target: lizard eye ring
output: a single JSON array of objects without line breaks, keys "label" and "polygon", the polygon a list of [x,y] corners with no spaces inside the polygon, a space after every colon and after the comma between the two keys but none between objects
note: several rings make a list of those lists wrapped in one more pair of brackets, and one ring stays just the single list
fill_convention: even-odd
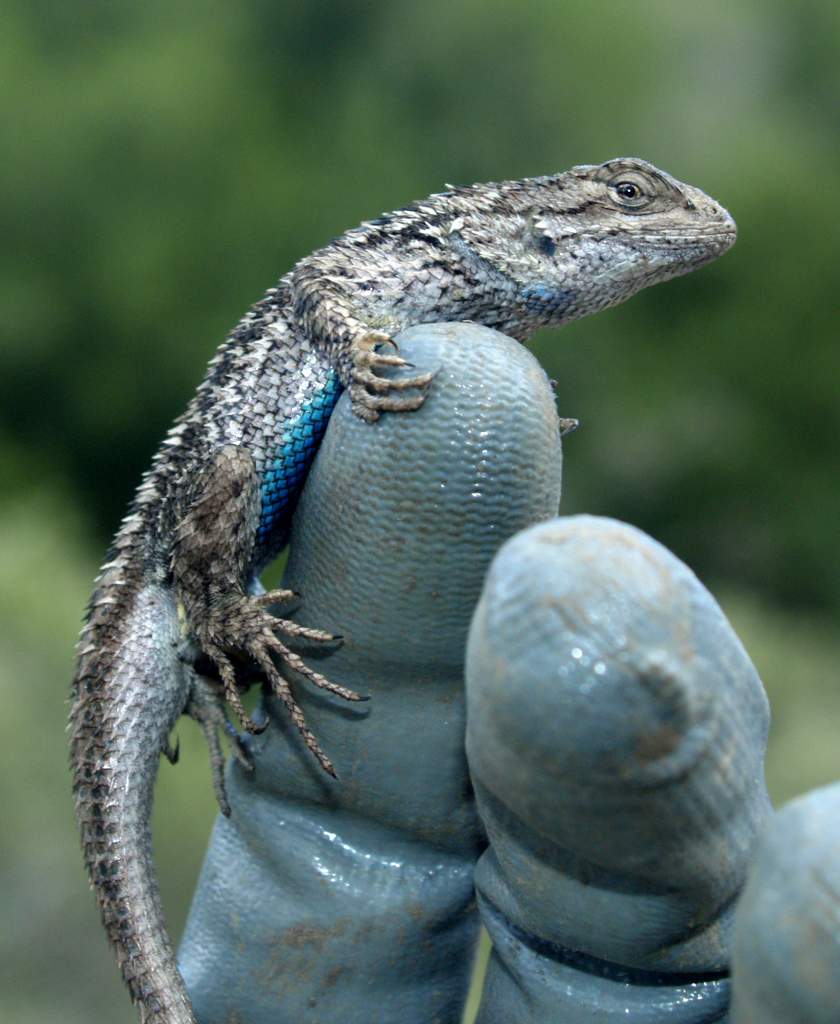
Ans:
[{"label": "lizard eye ring", "polygon": [[614,201],[623,208],[635,210],[648,204],[652,199],[655,190],[645,186],[646,182],[623,176],[609,183],[609,187]]}]

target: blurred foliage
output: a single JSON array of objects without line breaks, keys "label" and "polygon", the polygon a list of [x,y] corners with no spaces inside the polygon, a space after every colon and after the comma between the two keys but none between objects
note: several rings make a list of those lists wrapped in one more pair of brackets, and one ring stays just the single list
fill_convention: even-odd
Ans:
[{"label": "blurred foliage", "polygon": [[[7,698],[2,724],[4,829],[0,841],[4,920],[0,1017],[11,1022],[130,1020],[83,878],[68,793],[63,732],[72,644],[97,561],[160,437],[190,395],[217,343],[252,301],[298,258],[359,221],[453,183],[537,174],[624,154],[641,155],[712,192],[738,219],[741,240],[729,256],[701,272],[642,295],[626,306],[536,338],[534,348],[557,385],[560,410],[584,422],[567,443],[565,510],[609,514],[640,525],[688,561],[725,600],[771,691],[776,721],[769,770],[775,796],[783,798],[835,775],[839,644],[827,619],[840,611],[840,496],[835,448],[840,425],[836,226],[840,220],[840,79],[837,74],[840,8],[833,0],[756,0],[598,5],[582,0],[464,0],[460,3],[294,2],[0,0],[0,122],[6,143],[0,172],[0,439],[6,495],[0,515],[0,683]],[[162,771],[157,813],[160,863],[173,931],[182,921],[213,809],[203,750],[190,723],[184,723],[182,765]]]},{"label": "blurred foliage", "polygon": [[789,604],[839,608],[840,504],[834,448],[840,425],[835,239],[826,226],[840,222],[840,82],[836,70],[840,7],[830,2],[649,3],[606,13],[584,2],[346,3],[94,2],[59,5],[52,0],[2,0],[5,81],[0,110],[10,144],[0,167],[4,247],[0,255],[2,442],[19,484],[33,474],[62,482],[104,545],[163,431],[188,398],[215,346],[251,302],[299,257],[358,221],[455,182],[541,173],[625,153],[639,153],[719,197],[736,215],[742,236],[731,256],[698,274],[643,295],[628,306],[537,339],[537,351],[558,384],[563,411],[582,417],[585,429],[569,443],[568,510],[607,511],[648,529],[704,574],[751,584]]}]

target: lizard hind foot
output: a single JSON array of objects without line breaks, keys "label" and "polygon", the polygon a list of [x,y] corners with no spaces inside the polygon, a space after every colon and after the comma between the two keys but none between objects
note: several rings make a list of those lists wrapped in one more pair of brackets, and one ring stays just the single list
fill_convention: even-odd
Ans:
[{"label": "lizard hind foot", "polygon": [[[412,411],[418,409],[423,403],[435,374],[430,372],[401,377],[383,376],[381,371],[391,368],[402,369],[413,368],[413,365],[398,355],[387,355],[378,350],[381,346],[389,344],[398,350],[396,343],[390,336],[382,332],[371,331],[354,340],[352,353],[353,363],[349,388],[353,412],[361,418],[373,423],[383,411]],[[410,390],[419,391],[419,394],[407,395],[401,393]]]},{"label": "lizard hind foot", "polygon": [[[300,656],[293,652],[272,633],[265,637],[263,647],[250,652],[262,669],[274,695],[284,704],[294,725],[298,730],[306,745],[326,773],[337,779],[335,768],[307,724],[302,710],[295,699],[288,682],[279,671],[272,656],[276,654],[281,662],[320,688],[346,700],[355,702],[364,701],[367,697],[331,681],[307,665]],[[293,635],[310,636],[317,631],[307,630],[292,623],[281,620],[274,625]],[[323,634],[331,639],[330,634]]]},{"label": "lizard hind foot", "polygon": [[253,765],[239,735],[227,717],[224,704],[224,697],[217,683],[201,675],[193,674],[190,696],[185,711],[201,728],[209,753],[213,788],[220,810],[226,817],[230,816],[231,810],[227,795],[224,774],[225,759],[220,739],[220,732],[227,733],[234,757],[243,769],[249,772],[253,771]]},{"label": "lizard hind foot", "polygon": [[243,597],[241,608],[226,608],[223,627],[219,622],[202,645],[205,653],[216,665],[224,687],[224,695],[245,729],[251,733],[260,733],[267,727],[268,721],[255,722],[244,708],[241,698],[241,690],[229,652],[243,653],[258,667],[272,692],[283,704],[306,745],[327,773],[336,778],[335,768],[308,726],[302,709],[296,700],[289,684],[278,668],[277,661],[307,679],[319,688],[349,701],[364,701],[366,697],[331,681],[311,667],[276,636],[277,631],[293,637],[321,643],[335,642],[340,638],[328,632],[301,625],[293,621],[276,617],[265,608],[290,596],[290,591],[271,591],[255,597]]}]

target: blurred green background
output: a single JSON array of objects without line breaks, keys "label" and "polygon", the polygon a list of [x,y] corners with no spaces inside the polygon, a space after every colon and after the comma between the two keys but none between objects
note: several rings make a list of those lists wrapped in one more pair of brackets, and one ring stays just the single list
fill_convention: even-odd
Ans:
[{"label": "blurred green background", "polygon": [[[510,0],[340,3],[197,0],[0,0],[2,158],[0,162],[0,417],[3,493],[0,532],[0,680],[3,687],[0,978],[0,1018],[13,1024],[132,1022],[81,868],[69,794],[64,729],[73,644],[97,564],[160,437],[193,391],[214,348],[251,302],[298,258],[363,219],[454,183],[541,174],[619,155],[641,155],[718,197],[739,221],[740,239],[732,254],[701,272],[643,294],[628,305],[537,338],[533,347],[557,384],[559,410],[584,422],[566,446],[564,511],[610,514],[642,526],[692,565],[729,612],[766,682],[775,712],[768,780],[779,801],[838,775],[840,552],[837,440],[840,429],[837,244],[840,215],[840,7],[835,0],[707,0],[703,3],[648,0],[639,4]],[[191,723],[183,723],[181,766],[162,769],[156,812],[157,849],[171,931],[179,933],[214,809],[204,754]]]}]

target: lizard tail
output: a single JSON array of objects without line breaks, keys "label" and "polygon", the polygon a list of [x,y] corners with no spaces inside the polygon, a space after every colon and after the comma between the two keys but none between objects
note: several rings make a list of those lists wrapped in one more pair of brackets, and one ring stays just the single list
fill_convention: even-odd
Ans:
[{"label": "lizard tail", "polygon": [[196,1024],[164,923],[152,853],[150,821],[154,784],[161,751],[167,751],[168,735],[188,699],[188,683],[177,655],[180,633],[176,604],[170,589],[154,583],[142,585],[121,558],[104,566],[90,605],[88,619],[80,639],[70,721],[73,786],[85,860],[107,932],[142,1024]]}]

